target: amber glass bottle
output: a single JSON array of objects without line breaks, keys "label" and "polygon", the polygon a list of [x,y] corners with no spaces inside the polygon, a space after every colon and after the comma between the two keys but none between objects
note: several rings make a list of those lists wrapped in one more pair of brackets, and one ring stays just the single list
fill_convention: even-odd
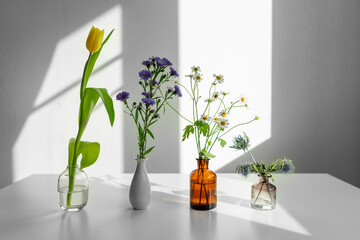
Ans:
[{"label": "amber glass bottle", "polygon": [[208,169],[209,159],[197,159],[198,169],[191,172],[190,179],[190,204],[191,208],[199,210],[209,210],[215,208],[217,204],[217,191],[216,186],[217,182],[217,178],[216,174],[212,171]]}]

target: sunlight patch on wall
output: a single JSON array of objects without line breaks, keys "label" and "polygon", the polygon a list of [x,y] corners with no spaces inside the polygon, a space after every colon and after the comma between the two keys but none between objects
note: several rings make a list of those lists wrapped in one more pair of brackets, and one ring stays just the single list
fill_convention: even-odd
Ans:
[{"label": "sunlight patch on wall", "polygon": [[[92,26],[105,30],[105,37],[115,27],[114,33],[103,49],[96,64],[92,75],[87,86],[107,88],[110,94],[122,86],[122,61],[121,57],[122,49],[122,11],[121,6],[117,5],[63,38],[58,43],[55,49],[48,69],[37,97],[33,105],[34,109],[29,115],[13,147],[13,175],[15,181],[34,173],[58,173],[67,166],[67,145],[70,137],[76,137],[78,116],[80,83],[85,62],[88,56],[88,52],[85,45],[87,36]],[[82,140],[87,141],[98,141],[101,145],[101,150],[99,160],[101,164],[96,164],[96,171],[108,170],[106,173],[113,174],[121,171],[122,166],[118,160],[123,153],[121,138],[118,133],[122,131],[122,125],[117,123],[120,116],[116,114],[116,120],[113,128],[110,127],[109,120],[100,99],[98,106],[95,110],[84,133]],[[110,148],[113,144],[118,147]]]},{"label": "sunlight patch on wall", "polygon": [[[211,170],[217,170],[239,157],[244,152],[236,152],[228,148],[234,136],[245,131],[251,139],[253,149],[271,137],[271,60],[272,18],[272,1],[230,0],[226,1],[204,0],[199,1],[179,0],[179,39],[180,47],[179,51],[181,82],[188,87],[188,79],[183,76],[189,74],[193,65],[199,65],[203,71],[205,79],[201,83],[201,87],[208,89],[209,83],[213,78],[212,73],[223,74],[225,78],[225,83],[218,86],[218,91],[226,91],[231,93],[227,100],[235,102],[240,94],[244,93],[249,99],[249,110],[232,111],[229,118],[230,124],[245,122],[253,118],[255,114],[259,116],[261,120],[235,130],[224,136],[228,144],[223,150],[219,145],[212,151],[216,156],[210,164]],[[187,173],[196,167],[195,159],[197,155],[194,143],[193,138],[180,144],[181,154],[180,172]],[[192,114],[192,106],[189,97],[185,94],[179,106],[182,113],[191,118]],[[188,124],[182,119],[180,129],[184,128]]]}]

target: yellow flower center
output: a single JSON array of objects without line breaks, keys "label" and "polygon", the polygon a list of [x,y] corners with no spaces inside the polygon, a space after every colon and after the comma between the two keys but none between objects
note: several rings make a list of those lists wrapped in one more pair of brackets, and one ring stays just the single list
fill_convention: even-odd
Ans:
[{"label": "yellow flower center", "polygon": [[219,123],[223,126],[227,124],[226,123],[225,121],[221,121],[221,123]]},{"label": "yellow flower center", "polygon": [[218,98],[218,94],[214,94],[213,98],[214,96],[214,98]]},{"label": "yellow flower center", "polygon": [[215,121],[219,121],[219,118],[214,118]]},{"label": "yellow flower center", "polygon": [[200,76],[196,76],[196,80],[200,80],[202,78]]},{"label": "yellow flower center", "polygon": [[203,116],[203,120],[207,121],[206,120],[209,118],[207,116]]},{"label": "yellow flower center", "polygon": [[218,80],[221,80],[221,77],[220,76],[216,76],[217,81]]},{"label": "yellow flower center", "polygon": [[240,102],[245,102],[245,98],[243,97],[242,96],[240,100],[242,101]]},{"label": "yellow flower center", "polygon": [[222,117],[226,117],[227,114],[224,112],[220,115],[222,115]]}]

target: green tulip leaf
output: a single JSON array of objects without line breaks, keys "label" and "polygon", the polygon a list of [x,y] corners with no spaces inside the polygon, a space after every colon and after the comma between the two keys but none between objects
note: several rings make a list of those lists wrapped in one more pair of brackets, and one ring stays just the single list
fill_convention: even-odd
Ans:
[{"label": "green tulip leaf", "polygon": [[92,54],[88,60],[88,61],[85,66],[87,66],[85,69],[83,82],[84,84],[82,85],[81,94],[84,94],[88,81],[89,78],[93,70],[97,59],[103,47],[106,43],[112,34],[114,30],[114,28],[108,35],[103,42],[100,49],[95,53]]},{"label": "green tulip leaf", "polygon": [[79,136],[81,137],[90,118],[92,112],[99,98],[99,94],[98,91],[97,91],[92,88],[88,88],[86,89],[85,90],[83,100],[81,103],[82,104],[81,109],[81,118],[79,124]]},{"label": "green tulip leaf", "polygon": [[83,169],[90,166],[95,163],[98,158],[100,151],[100,144],[96,142],[86,142],[80,141],[78,152],[79,155],[81,152],[82,158],[80,164],[80,169]]},{"label": "green tulip leaf", "polygon": [[[102,100],[103,103],[105,107],[108,114],[111,126],[113,126],[115,115],[113,104],[113,100],[112,99],[109,95],[107,90],[104,88],[93,88],[92,89],[96,91]],[[91,89],[91,88],[87,88],[87,89]]]}]

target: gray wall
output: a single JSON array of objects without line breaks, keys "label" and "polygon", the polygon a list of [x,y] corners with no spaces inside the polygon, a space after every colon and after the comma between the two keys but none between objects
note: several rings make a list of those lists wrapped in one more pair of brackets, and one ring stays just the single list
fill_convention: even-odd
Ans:
[{"label": "gray wall", "polygon": [[[360,187],[360,177],[359,173],[360,165],[360,69],[360,1],[356,0],[339,1],[335,0],[309,0],[305,1],[291,0],[273,0],[273,37],[272,104],[272,138],[255,149],[252,153],[259,159],[275,159],[279,156],[287,156],[295,160],[297,172],[321,173],[329,173],[343,180]],[[248,155],[220,169],[222,173],[232,171],[241,160],[248,160]]]},{"label": "gray wall", "polygon": [[[358,146],[360,137],[360,46],[360,1],[316,0],[273,0],[273,54],[272,93],[272,138],[255,148],[253,152],[257,159],[272,159],[282,156],[287,156],[295,160],[297,172],[327,172],[348,182],[360,187],[360,175],[358,175],[360,150]],[[122,88],[132,90],[136,88],[130,80],[137,75],[139,60],[150,55],[168,56],[176,62],[178,58],[177,1],[117,1],[113,0],[99,1],[51,1],[41,0],[28,2],[23,0],[11,1],[0,2],[0,27],[1,31],[0,63],[0,188],[12,182],[12,147],[32,107],[56,44],[59,39],[116,4],[121,4],[123,8],[124,79],[129,79]],[[179,168],[178,140],[166,145],[160,144],[153,157],[149,172],[177,172]],[[174,125],[169,129],[172,138],[157,138],[164,142],[170,139],[178,139],[178,122],[174,115],[170,115]],[[244,156],[222,168],[219,172],[233,172],[236,165],[248,156]],[[124,159],[134,158],[134,153],[131,147],[136,137],[130,137]],[[150,19],[161,26],[154,32],[149,32]],[[126,122],[124,138],[131,135],[130,122]],[[123,162],[125,171],[132,171],[133,167],[128,160]],[[165,153],[170,153],[171,158],[161,161]],[[143,36],[147,36],[144,45]],[[162,126],[158,126],[158,135]]]}]

